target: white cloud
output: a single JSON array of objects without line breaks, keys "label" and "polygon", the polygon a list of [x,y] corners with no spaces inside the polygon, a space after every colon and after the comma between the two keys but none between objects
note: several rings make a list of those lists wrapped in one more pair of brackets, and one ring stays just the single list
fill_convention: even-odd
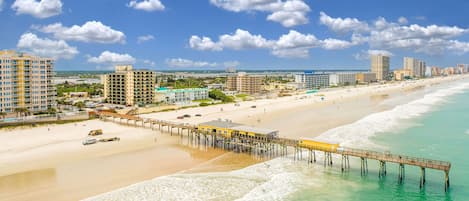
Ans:
[{"label": "white cloud", "polygon": [[87,61],[91,63],[104,64],[110,65],[125,64],[131,64],[135,63],[136,59],[130,55],[128,54],[121,54],[108,51],[104,51],[97,57],[89,57]]},{"label": "white cloud", "polygon": [[168,66],[173,67],[214,67],[218,65],[217,63],[213,63],[202,61],[194,61],[186,59],[178,58],[173,58],[171,59],[167,59],[166,62]]},{"label": "white cloud", "polygon": [[122,31],[115,30],[110,27],[103,24],[99,21],[89,21],[81,26],[77,25],[73,25],[72,27],[66,27],[59,23],[52,24],[45,26],[34,27],[42,32],[47,33],[53,34],[55,38],[65,40],[69,40],[85,42],[108,43],[125,43],[125,35]]},{"label": "white cloud", "polygon": [[239,61],[228,61],[223,63],[224,67],[237,67],[241,64],[240,63]]},{"label": "white cloud", "polygon": [[151,67],[155,67],[156,65],[157,64],[153,61],[149,60],[145,60],[143,61],[144,65],[146,65]]},{"label": "white cloud", "polygon": [[[367,43],[370,49],[380,49],[384,50],[399,49],[407,50],[419,53],[423,53],[432,55],[445,53],[448,50],[459,53],[466,53],[467,51],[464,45],[468,43],[452,39],[463,35],[469,33],[469,29],[466,29],[455,26],[440,26],[436,25],[422,26],[417,24],[407,25],[408,21],[405,17],[400,17],[397,22],[388,22],[385,18],[381,17],[377,18],[371,25],[366,22],[353,18],[332,18],[321,12],[320,22],[325,25],[330,29],[336,32],[343,33],[352,32],[352,42],[345,41],[341,42],[337,40],[331,40],[333,47],[340,47],[344,48],[350,45],[355,45]],[[324,49],[332,49],[325,46]],[[327,43],[327,39],[323,41]]]},{"label": "white cloud", "polygon": [[17,48],[31,53],[37,55],[46,57],[50,57],[56,59],[70,59],[79,53],[76,47],[69,46],[65,41],[61,40],[52,40],[47,38],[43,39],[38,37],[32,33],[24,33],[20,38],[17,44]]},{"label": "white cloud", "polygon": [[0,13],[3,9],[3,0],[0,0]]},{"label": "white cloud", "polygon": [[408,24],[408,22],[407,18],[401,16],[400,18],[399,16],[398,22],[401,24]]},{"label": "white cloud", "polygon": [[288,0],[284,1],[276,0],[209,0],[212,4],[223,9],[235,12],[249,12],[258,11],[271,13],[267,16],[267,20],[268,20],[280,23],[286,27],[290,27],[294,26],[308,23],[308,19],[307,14],[310,10],[310,7],[302,0]]},{"label": "white cloud", "polygon": [[382,55],[389,56],[389,57],[393,56],[393,53],[386,50],[370,50],[366,51],[361,51],[361,52],[354,55],[355,59],[358,60],[369,60],[371,55]]},{"label": "white cloud", "polygon": [[207,37],[200,38],[199,36],[191,36],[190,43],[191,48],[199,50],[212,50],[220,51],[224,49],[240,50],[245,49],[269,49],[273,55],[280,57],[309,57],[309,49],[313,48],[336,49],[341,49],[348,48],[354,45],[358,44],[358,42],[351,42],[330,38],[323,41],[319,40],[312,34],[303,34],[291,29],[288,34],[281,35],[278,40],[270,40],[266,39],[261,35],[254,35],[245,30],[237,29],[235,33],[231,34],[225,34],[220,36],[218,41],[216,42]]},{"label": "white cloud", "polygon": [[129,7],[139,10],[143,10],[148,12],[155,11],[160,11],[165,9],[165,6],[162,4],[160,0],[144,0],[139,2],[135,0],[131,0],[127,5]]},{"label": "white cloud", "polygon": [[351,47],[355,45],[354,43],[347,41],[337,39],[329,38],[324,40],[323,39],[322,47],[327,50],[335,50],[346,49]]},{"label": "white cloud", "polygon": [[156,38],[152,35],[146,35],[142,36],[139,36],[137,39],[137,43],[139,43],[139,44],[150,40],[154,40]]},{"label": "white cloud", "polygon": [[265,48],[270,46],[270,41],[268,41],[260,35],[253,35],[247,31],[239,29],[237,29],[235,33],[231,35],[227,34],[225,34],[219,37],[219,43],[221,47],[226,48],[237,50],[245,49],[258,48]]},{"label": "white cloud", "polygon": [[201,37],[193,35],[190,39],[189,42],[191,48],[204,51],[207,50],[216,51],[220,51],[223,49],[219,45],[213,42],[210,38],[206,37]]},{"label": "white cloud", "polygon": [[15,0],[11,7],[14,11],[15,10],[17,15],[26,14],[32,15],[33,16],[37,18],[46,18],[58,15],[62,12],[62,2],[59,0],[39,0],[41,1],[33,0]]},{"label": "white cloud", "polygon": [[329,16],[325,13],[324,12],[320,12],[320,23],[327,26],[330,29],[334,31],[339,33],[354,32],[365,32],[369,30],[368,24],[359,20],[355,18],[333,18]]}]

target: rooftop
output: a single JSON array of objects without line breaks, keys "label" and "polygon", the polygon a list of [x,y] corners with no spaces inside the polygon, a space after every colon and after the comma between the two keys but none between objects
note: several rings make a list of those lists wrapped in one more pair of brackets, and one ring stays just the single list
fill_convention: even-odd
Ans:
[{"label": "rooftop", "polygon": [[234,123],[229,121],[215,120],[211,120],[213,121],[205,122],[198,125],[206,126],[210,126],[224,128],[232,128],[237,126],[241,126],[243,124]]},{"label": "rooftop", "polygon": [[256,133],[258,134],[271,135],[278,133],[278,130],[276,130],[264,128],[250,127],[251,126],[239,125],[241,126],[237,126],[230,128],[232,129],[242,131]]}]

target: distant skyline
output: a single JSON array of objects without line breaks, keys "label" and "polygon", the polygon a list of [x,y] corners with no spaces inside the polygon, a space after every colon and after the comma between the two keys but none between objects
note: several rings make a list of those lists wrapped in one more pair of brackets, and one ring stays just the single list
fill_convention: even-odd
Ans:
[{"label": "distant skyline", "polygon": [[379,53],[389,55],[391,69],[401,68],[404,56],[425,60],[428,66],[454,66],[458,63],[469,63],[469,1],[461,0],[411,1],[397,0],[393,1],[359,0],[354,1],[340,0],[189,0],[79,0],[0,0],[0,20],[2,27],[0,34],[0,49],[11,49],[56,58],[56,70],[110,70],[114,64],[132,64],[137,68],[146,68],[158,70],[222,70],[231,65],[243,70],[275,69],[368,69],[370,65],[369,53]]}]

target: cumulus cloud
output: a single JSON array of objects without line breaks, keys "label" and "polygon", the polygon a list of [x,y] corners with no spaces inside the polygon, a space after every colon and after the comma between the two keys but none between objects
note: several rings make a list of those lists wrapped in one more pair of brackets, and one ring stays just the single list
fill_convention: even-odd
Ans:
[{"label": "cumulus cloud", "polygon": [[407,18],[401,16],[400,18],[399,16],[398,22],[401,24],[408,24],[408,22]]},{"label": "cumulus cloud", "polygon": [[[334,18],[327,15],[321,11],[320,18],[320,22],[328,27],[332,31],[343,33],[352,33],[352,39],[351,43],[347,42],[340,42],[336,40],[328,41],[337,46],[344,46],[362,44],[367,43],[370,49],[380,49],[384,50],[401,49],[407,50],[419,53],[423,53],[432,55],[445,53],[448,50],[459,53],[464,53],[469,51],[464,47],[468,42],[463,42],[453,39],[468,33],[469,29],[466,29],[455,26],[444,26],[434,25],[422,26],[417,24],[405,25],[409,23],[405,17],[400,17],[397,22],[388,22],[384,17],[379,17],[370,24],[364,21],[361,21],[355,18]],[[331,49],[326,47],[324,49]]]},{"label": "cumulus cloud", "polygon": [[45,26],[39,26],[33,27],[36,29],[44,33],[51,33],[56,38],[64,40],[68,40],[85,42],[108,43],[125,43],[125,35],[122,31],[115,30],[110,27],[103,24],[99,21],[89,21],[81,26],[77,25],[74,25],[70,27],[65,27],[60,23],[56,23]]},{"label": "cumulus cloud", "polygon": [[146,35],[142,36],[139,36],[137,39],[137,43],[139,43],[139,44],[150,40],[154,40],[156,38],[152,35]]},{"label": "cumulus cloud", "polygon": [[99,56],[95,57],[89,57],[87,61],[91,63],[102,64],[110,65],[127,64],[131,64],[135,63],[136,59],[130,55],[128,54],[124,54],[116,53],[108,51],[103,51]]},{"label": "cumulus cloud", "polygon": [[0,0],[0,13],[3,9],[3,0]]},{"label": "cumulus cloud", "polygon": [[302,0],[288,0],[284,1],[278,0],[216,0],[210,0],[211,3],[216,6],[223,9],[235,12],[250,12],[257,11],[271,13],[267,16],[267,20],[277,22],[281,24],[286,27],[290,27],[303,24],[309,23],[307,15],[311,8]]},{"label": "cumulus cloud", "polygon": [[144,65],[152,67],[155,67],[156,65],[157,64],[153,61],[149,60],[143,60]]},{"label": "cumulus cloud", "polygon": [[15,0],[11,7],[14,11],[15,10],[17,15],[26,14],[32,15],[33,16],[37,18],[46,18],[58,15],[62,12],[62,2],[59,0],[39,0],[41,1],[33,0]]},{"label": "cumulus cloud", "polygon": [[61,40],[53,40],[46,38],[40,38],[36,35],[32,33],[24,33],[20,38],[17,44],[17,48],[24,51],[29,52],[33,54],[46,57],[50,57],[56,59],[70,59],[79,53],[76,47],[69,46],[65,41]]},{"label": "cumulus cloud", "polygon": [[219,45],[215,43],[209,38],[204,36],[205,37],[201,37],[193,35],[190,39],[189,42],[190,47],[194,49],[205,51],[206,50],[216,51],[220,51],[223,49]]},{"label": "cumulus cloud", "polygon": [[390,56],[388,57],[394,56],[393,53],[386,50],[369,50],[365,51],[361,51],[361,52],[354,55],[354,58],[357,60],[369,60],[371,55],[381,55]]},{"label": "cumulus cloud", "polygon": [[238,29],[232,34],[225,34],[220,36],[218,41],[214,42],[211,38],[206,37],[192,36],[190,40],[190,47],[199,50],[205,50],[220,51],[224,49],[240,50],[245,49],[269,49],[273,55],[280,57],[308,57],[309,53],[309,49],[313,48],[336,49],[343,49],[351,47],[357,43],[334,39],[329,38],[323,41],[318,39],[312,34],[303,34],[291,29],[288,34],[283,34],[276,40],[270,40],[265,38],[261,35],[255,35],[245,30]]},{"label": "cumulus cloud", "polygon": [[228,61],[223,63],[224,67],[237,67],[241,64],[240,63],[239,61]]},{"label": "cumulus cloud", "polygon": [[217,63],[213,63],[202,61],[193,61],[188,59],[176,58],[171,58],[173,59],[168,59],[166,60],[166,64],[171,67],[214,67],[218,65]]},{"label": "cumulus cloud", "polygon": [[161,2],[160,0],[146,0],[140,1],[132,0],[126,5],[129,7],[139,10],[143,10],[148,12],[157,11],[161,11],[165,9],[165,7]]},{"label": "cumulus cloud", "polygon": [[319,18],[320,23],[326,26],[330,29],[334,31],[339,33],[356,32],[365,32],[369,30],[368,24],[359,20],[355,18],[333,18],[329,16],[325,13],[324,12],[320,12],[320,20]]}]

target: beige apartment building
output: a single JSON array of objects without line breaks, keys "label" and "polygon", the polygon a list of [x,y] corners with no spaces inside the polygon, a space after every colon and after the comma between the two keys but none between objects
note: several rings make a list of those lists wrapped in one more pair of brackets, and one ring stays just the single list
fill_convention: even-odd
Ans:
[{"label": "beige apartment building", "polygon": [[388,80],[390,65],[390,59],[389,57],[384,55],[379,54],[377,55],[371,55],[371,72],[376,73],[376,79],[380,81],[383,80]]},{"label": "beige apartment building", "polygon": [[356,81],[359,83],[368,83],[375,82],[377,81],[376,76],[377,78],[376,73],[368,72],[365,72],[361,73],[357,73],[356,76]]},{"label": "beige apartment building", "polygon": [[13,113],[17,109],[26,109],[30,112],[46,111],[49,108],[56,108],[56,90],[52,82],[54,74],[53,70],[54,60],[50,58],[45,58],[9,50],[0,51],[0,112]]},{"label": "beige apartment building", "polygon": [[411,77],[411,71],[407,69],[401,69],[399,70],[395,70],[394,73],[394,79],[398,81],[401,81],[406,79],[406,77]]},{"label": "beige apartment building", "polygon": [[228,76],[226,82],[226,90],[231,91],[237,91],[240,93],[253,94],[260,93],[262,88],[262,83],[263,77],[257,76],[250,76],[248,75],[244,72],[240,72],[235,76]]},{"label": "beige apartment building", "polygon": [[404,59],[403,63],[404,67],[403,68],[410,71],[412,77],[422,78],[425,77],[426,68],[426,64],[425,62],[414,58],[408,57],[404,57]]},{"label": "beige apartment building", "polygon": [[154,102],[156,82],[156,74],[154,71],[146,70],[134,70],[132,65],[119,65],[115,67],[115,72],[107,75],[103,75],[102,79],[104,86],[104,96],[106,99],[107,103],[131,106],[137,105],[141,105],[150,104]]}]

